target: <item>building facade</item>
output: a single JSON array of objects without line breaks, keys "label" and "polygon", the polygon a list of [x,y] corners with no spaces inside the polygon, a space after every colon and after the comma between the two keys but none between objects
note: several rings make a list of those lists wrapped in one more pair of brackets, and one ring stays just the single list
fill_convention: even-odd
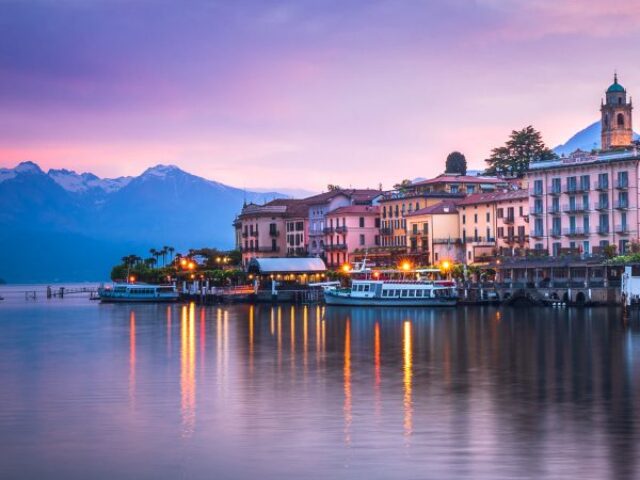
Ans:
[{"label": "building facade", "polygon": [[627,103],[626,93],[626,89],[619,84],[616,73],[614,76],[614,82],[607,90],[605,94],[605,99],[601,104],[601,148],[604,151],[619,147],[625,147],[631,144],[633,139],[632,118],[632,103],[630,99]]},{"label": "building facade", "polygon": [[452,200],[445,200],[434,205],[420,209],[406,215],[408,253],[412,254],[417,265],[423,266],[440,263],[445,260],[452,262],[459,262],[464,261],[464,250],[460,233],[460,226],[456,202]]},{"label": "building facade", "polygon": [[378,247],[380,242],[379,232],[380,226],[379,207],[368,205],[353,205],[338,208],[326,214],[326,222],[324,244],[326,264],[332,268],[337,268],[346,263],[353,264],[355,254],[365,255],[369,249]]}]

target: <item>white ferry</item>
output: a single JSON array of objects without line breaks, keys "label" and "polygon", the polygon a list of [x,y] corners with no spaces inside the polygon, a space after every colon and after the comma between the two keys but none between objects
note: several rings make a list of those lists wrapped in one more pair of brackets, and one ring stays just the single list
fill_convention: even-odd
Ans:
[{"label": "white ferry", "polygon": [[115,284],[109,287],[102,286],[98,288],[98,295],[101,302],[111,303],[128,302],[144,302],[148,303],[161,302],[173,302],[178,300],[179,296],[175,285],[159,285],[139,284]]},{"label": "white ferry", "polygon": [[457,292],[454,282],[439,280],[429,280],[422,277],[420,273],[429,272],[437,272],[437,270],[429,270],[399,271],[393,270],[372,272],[368,270],[361,270],[353,273],[363,273],[364,278],[352,279],[350,288],[326,287],[324,291],[325,303],[329,305],[370,306],[411,306],[415,307],[450,306],[455,306],[457,302]]}]

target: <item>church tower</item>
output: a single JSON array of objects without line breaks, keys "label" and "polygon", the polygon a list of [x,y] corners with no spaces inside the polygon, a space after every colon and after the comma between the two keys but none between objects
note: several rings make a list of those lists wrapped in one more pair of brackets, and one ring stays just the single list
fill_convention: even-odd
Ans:
[{"label": "church tower", "polygon": [[602,150],[608,150],[612,148],[628,146],[632,143],[633,130],[632,129],[632,102],[626,100],[626,90],[618,83],[617,74],[614,74],[614,83],[606,90],[606,100],[601,103],[601,146]]}]

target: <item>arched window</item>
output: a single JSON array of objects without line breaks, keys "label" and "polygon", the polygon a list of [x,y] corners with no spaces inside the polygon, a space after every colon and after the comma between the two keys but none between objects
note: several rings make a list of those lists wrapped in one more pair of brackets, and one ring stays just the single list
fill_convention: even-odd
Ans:
[{"label": "arched window", "polygon": [[625,122],[624,119],[624,115],[623,113],[619,113],[617,116],[617,125],[620,127],[624,127]]},{"label": "arched window", "polygon": [[608,114],[605,114],[604,119],[604,123],[605,127],[609,128],[609,119]]}]

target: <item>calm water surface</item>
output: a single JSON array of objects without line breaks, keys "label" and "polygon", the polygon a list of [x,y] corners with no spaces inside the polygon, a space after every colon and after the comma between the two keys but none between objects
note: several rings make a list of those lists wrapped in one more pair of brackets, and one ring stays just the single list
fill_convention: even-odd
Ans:
[{"label": "calm water surface", "polygon": [[617,310],[503,309],[492,308],[422,309],[373,309],[305,306],[223,306],[103,305],[80,299],[26,301],[18,296],[0,302],[0,478],[131,479],[187,478],[260,479],[383,479],[640,478],[639,458],[640,320],[623,327]]}]

